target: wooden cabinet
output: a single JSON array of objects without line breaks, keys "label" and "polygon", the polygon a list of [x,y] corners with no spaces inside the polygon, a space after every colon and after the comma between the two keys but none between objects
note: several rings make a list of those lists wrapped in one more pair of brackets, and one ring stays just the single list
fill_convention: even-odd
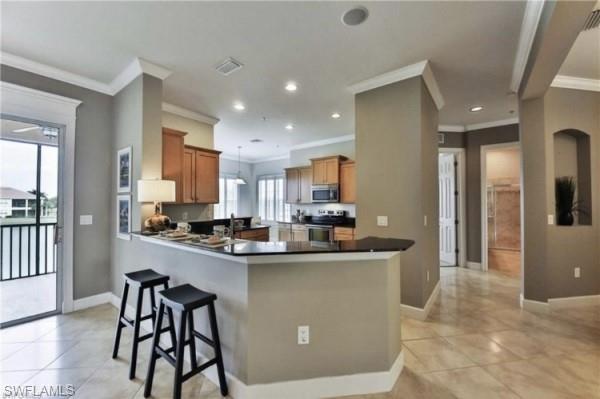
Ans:
[{"label": "wooden cabinet", "polygon": [[286,203],[311,203],[312,168],[308,167],[300,167],[296,168],[286,168]]},{"label": "wooden cabinet", "polygon": [[292,241],[292,235],[291,224],[287,223],[279,223],[278,228],[278,240],[281,241]]},{"label": "wooden cabinet", "polygon": [[301,224],[292,224],[291,229],[291,235],[292,241],[308,241],[308,230],[306,226]]},{"label": "wooden cabinet", "polygon": [[234,237],[236,238],[249,240],[254,241],[258,241],[269,242],[269,228],[267,227],[262,228],[247,230],[235,232]]},{"label": "wooden cabinet", "polygon": [[341,156],[334,156],[330,157],[311,159],[313,173],[312,180],[312,184],[340,184],[340,162],[346,160],[346,158]]},{"label": "wooden cabinet", "polygon": [[355,238],[355,230],[354,228],[346,227],[335,227],[334,230],[334,240],[338,241],[347,240],[354,240]]},{"label": "wooden cabinet", "polygon": [[197,147],[184,146],[184,137],[187,133],[163,127],[162,152],[162,179],[175,181],[176,189],[176,203],[203,203],[207,204],[219,202],[219,151]]},{"label": "wooden cabinet", "polygon": [[356,199],[356,165],[354,161],[345,161],[340,164],[340,203],[355,203]]},{"label": "wooden cabinet", "polygon": [[176,202],[182,202],[183,195],[182,184],[183,180],[184,142],[184,137],[187,133],[167,128],[163,128],[162,133],[162,178],[165,180],[170,180],[175,181],[176,193]]}]

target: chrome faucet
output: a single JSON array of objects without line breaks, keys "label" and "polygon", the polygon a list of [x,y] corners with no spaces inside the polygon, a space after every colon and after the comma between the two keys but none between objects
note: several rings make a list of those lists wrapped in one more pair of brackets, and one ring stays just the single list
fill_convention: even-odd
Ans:
[{"label": "chrome faucet", "polygon": [[234,213],[231,213],[230,220],[229,235],[230,239],[234,239],[235,222],[235,218]]}]

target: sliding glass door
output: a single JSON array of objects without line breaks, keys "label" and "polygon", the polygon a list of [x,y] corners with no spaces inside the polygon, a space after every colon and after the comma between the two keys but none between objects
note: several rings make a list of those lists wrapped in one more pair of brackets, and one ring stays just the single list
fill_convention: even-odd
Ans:
[{"label": "sliding glass door", "polygon": [[60,220],[59,207],[59,151],[60,129],[54,126],[3,117],[1,121],[0,154],[0,298],[1,302],[0,323],[2,327],[19,323],[58,312],[60,303],[59,264],[58,250],[59,232],[57,227]]}]

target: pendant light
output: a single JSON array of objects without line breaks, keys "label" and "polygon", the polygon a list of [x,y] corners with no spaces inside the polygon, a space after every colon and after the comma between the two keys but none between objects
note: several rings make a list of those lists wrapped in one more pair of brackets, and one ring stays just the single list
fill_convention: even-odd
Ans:
[{"label": "pendant light", "polygon": [[235,180],[235,184],[242,185],[248,184],[247,183],[241,176],[241,160],[240,156],[241,152],[241,146],[238,146],[238,170],[237,177]]}]

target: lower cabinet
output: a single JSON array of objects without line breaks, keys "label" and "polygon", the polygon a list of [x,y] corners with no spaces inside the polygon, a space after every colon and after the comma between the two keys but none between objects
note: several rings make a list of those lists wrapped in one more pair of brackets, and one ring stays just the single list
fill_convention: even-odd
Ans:
[{"label": "lower cabinet", "polygon": [[354,240],[355,238],[355,230],[354,228],[344,227],[335,227],[334,230],[334,240],[338,241],[347,240]]},{"label": "lower cabinet", "polygon": [[279,241],[308,241],[308,230],[305,225],[299,224],[279,223],[278,228],[278,237]]},{"label": "lower cabinet", "polygon": [[235,238],[248,240],[255,241],[262,241],[266,242],[269,241],[269,227],[255,229],[240,231],[235,233],[234,236]]}]

